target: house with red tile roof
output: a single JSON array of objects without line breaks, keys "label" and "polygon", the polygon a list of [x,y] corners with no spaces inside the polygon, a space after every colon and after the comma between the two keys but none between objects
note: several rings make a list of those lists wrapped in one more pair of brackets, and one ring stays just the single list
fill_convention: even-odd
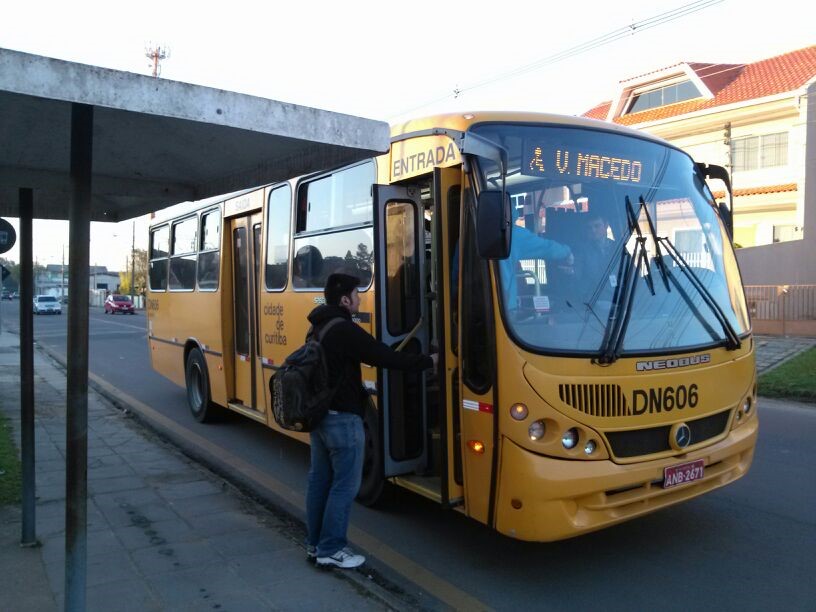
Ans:
[{"label": "house with red tile roof", "polygon": [[[582,116],[634,127],[661,137],[688,152],[696,161],[725,166],[730,171],[734,190],[734,242],[739,245],[738,256],[745,284],[816,284],[816,49],[815,45],[749,64],[726,64],[683,62],[621,81],[611,99],[585,112]],[[717,198],[724,198],[724,192],[714,192]]]}]

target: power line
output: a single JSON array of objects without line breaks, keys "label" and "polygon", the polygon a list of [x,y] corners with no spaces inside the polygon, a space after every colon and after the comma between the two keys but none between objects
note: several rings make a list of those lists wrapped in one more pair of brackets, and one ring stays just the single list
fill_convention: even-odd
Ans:
[{"label": "power line", "polygon": [[510,78],[516,77],[539,69],[611,43],[623,38],[665,24],[722,2],[725,0],[696,0],[696,1],[625,26],[570,48],[517,68],[496,75],[468,86],[455,88],[453,92],[402,111],[394,116],[401,116],[452,97],[457,98],[464,93]]}]

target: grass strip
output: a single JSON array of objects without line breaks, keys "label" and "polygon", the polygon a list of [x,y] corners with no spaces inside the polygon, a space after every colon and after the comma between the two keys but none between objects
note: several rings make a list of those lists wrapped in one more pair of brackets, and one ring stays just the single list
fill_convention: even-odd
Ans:
[{"label": "grass strip", "polygon": [[758,382],[758,395],[769,397],[790,399],[805,402],[816,403],[816,347],[803,352],[779,366],[761,375]]},{"label": "grass strip", "polygon": [[0,506],[6,505],[20,501],[21,487],[21,470],[18,452],[13,440],[10,422],[4,415],[0,414]]}]

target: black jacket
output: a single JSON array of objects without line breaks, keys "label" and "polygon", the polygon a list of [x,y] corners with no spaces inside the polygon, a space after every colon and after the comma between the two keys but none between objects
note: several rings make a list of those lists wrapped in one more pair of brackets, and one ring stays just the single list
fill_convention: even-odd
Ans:
[{"label": "black jacket", "polygon": [[364,363],[373,366],[403,370],[419,371],[433,367],[432,359],[426,355],[416,355],[395,351],[372,336],[351,320],[351,313],[341,306],[321,305],[316,308],[307,316],[317,334],[323,325],[334,318],[341,317],[343,321],[332,326],[321,341],[327,361],[331,385],[337,387],[330,409],[342,412],[350,412],[363,417],[367,393],[363,387],[360,365]]}]

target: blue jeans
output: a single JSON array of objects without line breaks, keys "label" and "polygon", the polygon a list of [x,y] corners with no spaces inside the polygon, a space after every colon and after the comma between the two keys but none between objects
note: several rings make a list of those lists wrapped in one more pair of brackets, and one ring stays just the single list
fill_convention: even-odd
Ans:
[{"label": "blue jeans", "polygon": [[351,506],[361,484],[364,450],[364,432],[362,418],[354,414],[330,412],[310,434],[311,460],[306,501],[307,517],[307,544],[317,547],[317,557],[330,556],[347,545],[346,535]]}]

